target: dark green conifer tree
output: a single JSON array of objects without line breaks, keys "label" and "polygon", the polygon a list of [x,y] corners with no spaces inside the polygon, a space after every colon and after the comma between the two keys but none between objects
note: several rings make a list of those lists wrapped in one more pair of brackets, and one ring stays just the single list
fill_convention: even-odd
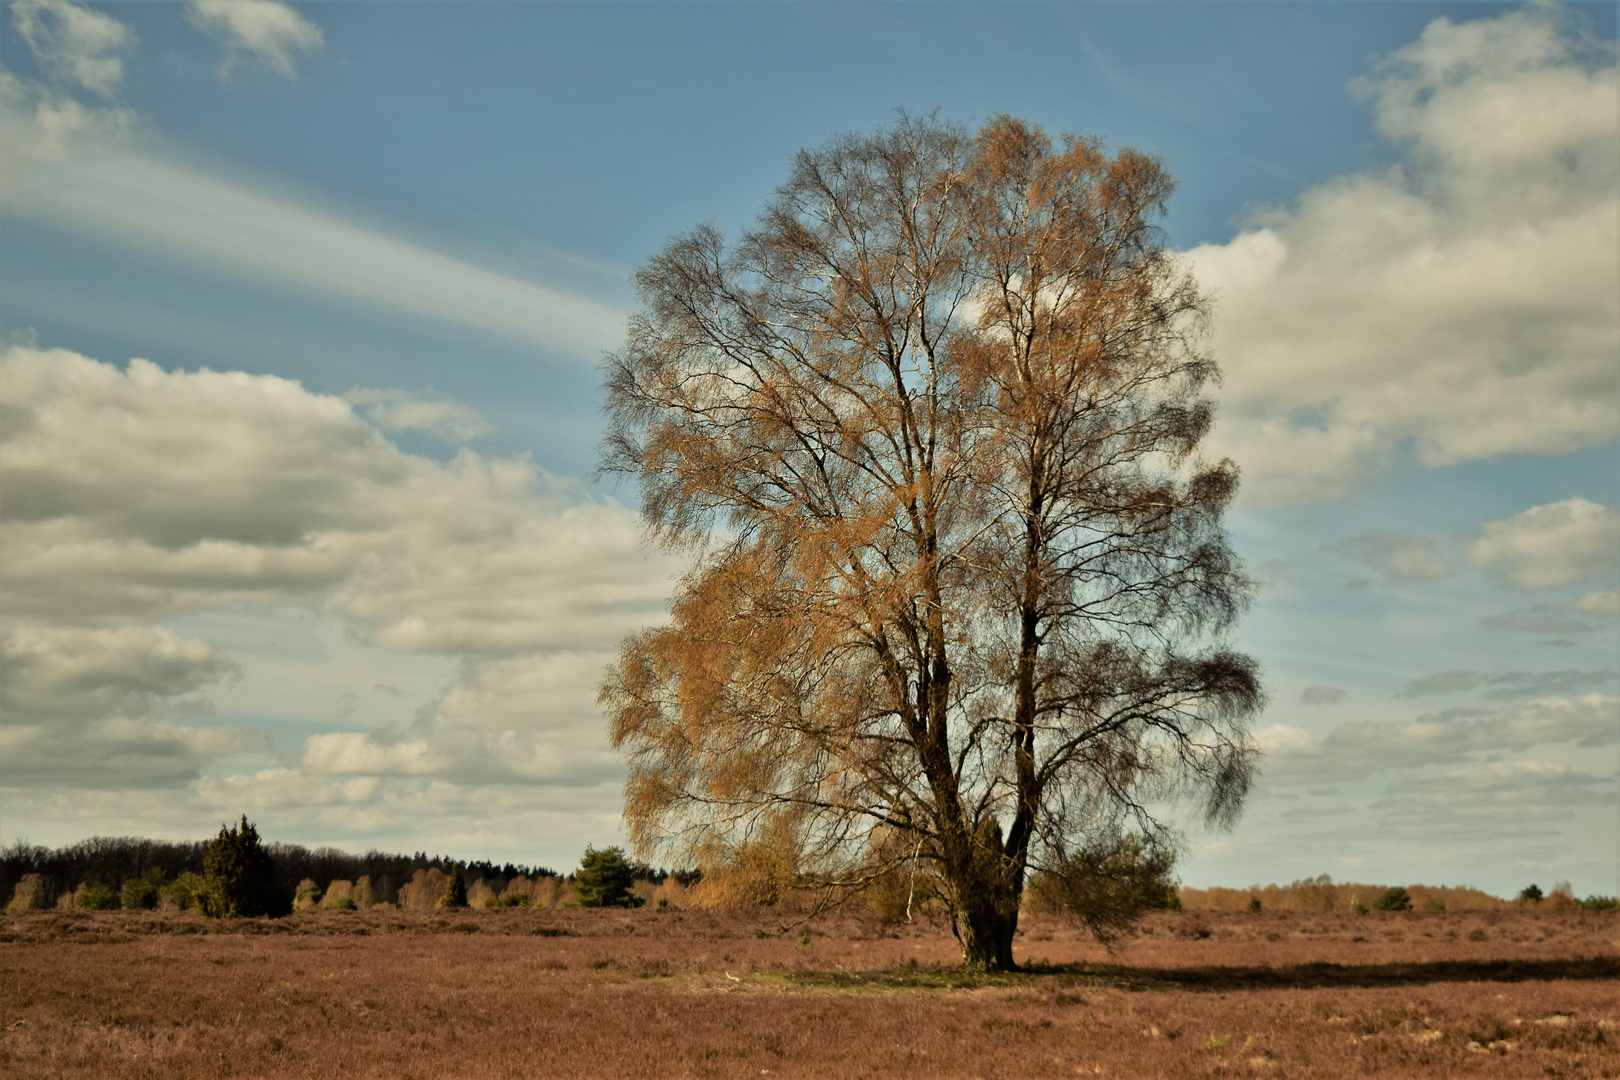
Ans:
[{"label": "dark green conifer tree", "polygon": [[577,901],[584,907],[612,906],[633,907],[639,905],[640,900],[631,892],[635,879],[635,869],[623,850],[615,845],[601,850],[588,846],[574,878],[574,887]]},{"label": "dark green conifer tree", "polygon": [[255,827],[243,815],[239,828],[223,826],[204,856],[203,886],[196,898],[197,907],[203,914],[217,918],[247,917],[284,914],[291,899],[277,897],[275,866],[261,843]]},{"label": "dark green conifer tree", "polygon": [[468,906],[468,893],[460,866],[452,866],[444,892],[438,901],[437,906],[443,908],[464,908]]}]

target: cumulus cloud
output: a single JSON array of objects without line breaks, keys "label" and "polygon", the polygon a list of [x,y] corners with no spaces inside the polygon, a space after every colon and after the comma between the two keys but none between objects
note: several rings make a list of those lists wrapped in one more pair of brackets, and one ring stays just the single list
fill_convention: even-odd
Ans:
[{"label": "cumulus cloud", "polygon": [[321,29],[287,4],[272,0],[187,0],[187,14],[192,25],[220,41],[225,47],[225,57],[220,73],[222,78],[227,77],[237,62],[246,58],[290,79],[296,77],[295,55],[317,50],[325,43]]},{"label": "cumulus cloud", "polygon": [[1608,745],[1620,738],[1620,698],[1594,693],[1578,698],[1552,698],[1534,701],[1511,711],[1494,714],[1464,709],[1448,710],[1401,722],[1359,721],[1340,725],[1320,740],[1299,728],[1279,723],[1254,733],[1265,753],[1264,776],[1273,785],[1350,781],[1383,772],[1457,763],[1470,754],[1525,750],[1543,744],[1575,742],[1584,746]]},{"label": "cumulus cloud", "polygon": [[1505,565],[1513,582],[1524,588],[1549,588],[1570,584],[1594,574],[1613,571],[1620,562],[1620,512],[1579,497],[1530,508],[1505,521],[1486,523],[1466,555],[1477,566]]},{"label": "cumulus cloud", "polygon": [[465,449],[447,463],[402,453],[339,398],[310,393],[288,379],[211,371],[169,372],[139,359],[123,370],[65,351],[15,347],[0,355],[0,406],[12,420],[0,434],[0,481],[8,495],[0,533],[9,571],[0,583],[0,606],[13,616],[89,626],[159,619],[233,603],[309,602],[350,618],[373,641],[402,651],[505,654],[543,648],[602,648],[616,641],[628,623],[660,614],[672,566],[642,551],[637,515],[614,502],[588,499],[578,484],[546,476],[525,459],[487,459]]},{"label": "cumulus cloud", "polygon": [[1612,441],[1620,416],[1613,390],[1613,359],[1620,347],[1620,199],[1616,199],[1620,104],[1614,45],[1576,32],[1558,7],[1534,4],[1490,19],[1460,23],[1438,18],[1411,44],[1385,59],[1358,88],[1371,101],[1380,133],[1403,152],[1400,164],[1383,172],[1348,175],[1306,191],[1293,207],[1263,212],[1230,244],[1199,246],[1188,255],[1199,280],[1218,294],[1214,347],[1226,371],[1223,418],[1214,442],[1244,465],[1247,496],[1269,504],[1328,496],[1354,488],[1410,450],[1422,464],[1445,465],[1515,453],[1561,453]]},{"label": "cumulus cloud", "polygon": [[121,54],[136,45],[136,35],[128,26],[112,16],[62,0],[16,0],[11,6],[12,26],[30,48],[41,70],[52,80],[68,86],[86,89],[105,97],[112,97],[125,74]]},{"label": "cumulus cloud", "polygon": [[[408,725],[311,735],[290,767],[302,778],[376,779],[388,783],[418,779],[480,784],[598,786],[620,775],[594,704],[594,684],[620,636],[660,617],[678,563],[643,551],[636,514],[541,472],[525,459],[485,458],[465,448],[447,463],[402,452],[341,398],[311,393],[293,381],[237,372],[173,371],[139,360],[121,370],[71,352],[15,346],[0,356],[0,486],[7,492],[7,514],[0,521],[0,611],[10,623],[6,644],[9,763],[25,759],[30,777],[95,786],[193,781],[206,763],[267,745],[255,732],[180,728],[163,717],[185,696],[238,673],[238,663],[213,646],[157,625],[161,620],[228,607],[298,606],[343,618],[355,637],[392,651],[461,658],[460,668]],[[75,737],[91,748],[75,760],[67,727],[50,723],[52,710],[78,717]],[[152,766],[132,773],[113,759],[132,753]],[[252,790],[294,790],[272,776]],[[235,790],[216,776],[210,792]]]},{"label": "cumulus cloud", "polygon": [[184,638],[162,626],[132,626],[94,630],[75,628],[28,626],[13,630],[0,641],[0,701],[7,723],[27,723],[47,718],[154,715],[166,702],[241,673],[236,661],[204,641]]},{"label": "cumulus cloud", "polygon": [[46,723],[0,725],[0,752],[7,761],[4,782],[7,788],[52,787],[116,789],[184,786],[196,780],[204,767],[239,753],[268,750],[269,744],[262,731],[229,726],[193,727],[151,719],[114,716],[83,724]]},{"label": "cumulus cloud", "polygon": [[356,387],[344,394],[343,399],[361,410],[372,423],[384,430],[420,432],[451,445],[462,445],[494,430],[472,406],[440,396],[431,391],[418,394],[396,389],[373,389]]}]

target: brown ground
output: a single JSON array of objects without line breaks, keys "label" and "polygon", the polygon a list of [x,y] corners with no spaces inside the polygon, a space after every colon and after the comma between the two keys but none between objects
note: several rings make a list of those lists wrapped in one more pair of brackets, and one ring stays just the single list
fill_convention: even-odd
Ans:
[{"label": "brown ground", "polygon": [[450,915],[374,911],[219,924],[184,914],[50,912],[0,917],[0,1077],[470,1077],[1011,1077],[1620,1077],[1620,914],[1532,911],[1347,915],[1190,913],[1153,915],[1112,956],[1057,919],[1028,917],[1015,954],[1029,972],[974,981],[954,972],[955,944],[937,924],[890,927],[850,914],[812,923],[808,942],[769,917],[693,911],[470,911]]}]

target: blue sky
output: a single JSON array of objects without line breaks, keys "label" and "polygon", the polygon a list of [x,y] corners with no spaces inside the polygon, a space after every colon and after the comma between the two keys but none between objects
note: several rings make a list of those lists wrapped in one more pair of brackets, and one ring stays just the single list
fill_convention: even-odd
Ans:
[{"label": "blue sky", "polygon": [[628,274],[674,234],[705,220],[736,231],[764,205],[798,147],[887,122],[897,107],[974,123],[1001,111],[1161,154],[1180,181],[1165,228],[1217,301],[1214,346],[1227,374],[1215,447],[1243,465],[1247,484],[1230,524],[1263,589],[1237,640],[1263,662],[1273,702],[1256,726],[1268,763],[1246,817],[1229,835],[1189,831],[1188,884],[1236,884],[1310,876],[1477,884],[1501,892],[1567,877],[1580,892],[1620,890],[1620,565],[1620,197],[1614,5],[1312,4],[964,4],[118,3],[17,0],[0,28],[0,329],[5,336],[0,467],[5,704],[0,837],[58,844],[98,832],[196,836],[244,809],[278,839],[572,864],[585,844],[617,841],[618,770],[592,696],[617,638],[659,617],[677,564],[640,546],[631,493],[593,484],[600,397],[596,362],[633,306]]}]

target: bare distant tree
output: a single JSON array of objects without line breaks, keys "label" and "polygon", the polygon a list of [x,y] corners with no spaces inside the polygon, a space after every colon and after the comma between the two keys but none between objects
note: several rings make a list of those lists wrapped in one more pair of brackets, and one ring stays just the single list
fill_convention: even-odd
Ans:
[{"label": "bare distant tree", "polygon": [[1154,228],[1173,184],[1157,159],[1081,137],[1054,144],[1034,126],[998,116],[976,133],[930,118],[902,118],[890,127],[804,151],[755,228],[730,245],[710,226],[677,238],[635,276],[642,305],[606,371],[610,427],[603,469],[636,478],[650,536],[697,559],[673,602],[671,623],[627,638],[601,689],[615,744],[629,751],[625,817],[636,849],[712,859],[765,839],[791,847],[803,882],[852,890],[899,862],[924,865],[945,899],[968,966],[1008,970],[1026,874],[1093,874],[1120,851],[1161,852],[1176,842],[1160,808],[1191,796],[1212,823],[1231,823],[1243,805],[1256,756],[1246,725],[1263,700],[1256,665],[1220,640],[1245,605],[1250,585],[1220,526],[1238,470],[1195,456],[1213,414],[1201,391],[1219,372],[1201,346],[1207,304]]}]

